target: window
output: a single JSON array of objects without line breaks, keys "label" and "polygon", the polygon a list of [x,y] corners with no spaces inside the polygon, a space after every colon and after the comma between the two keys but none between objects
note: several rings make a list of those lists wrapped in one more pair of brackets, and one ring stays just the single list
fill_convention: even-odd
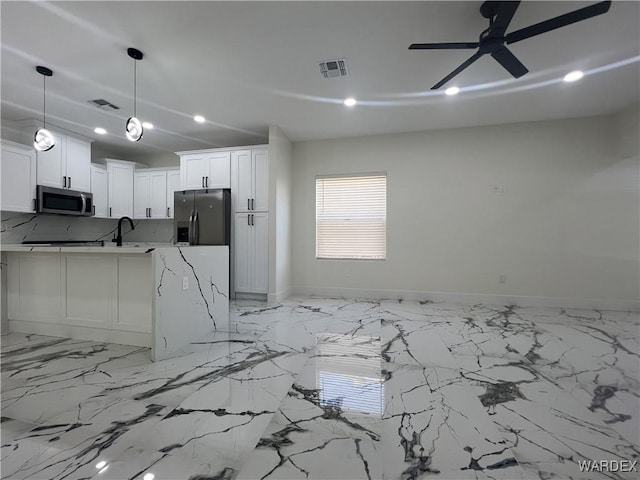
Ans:
[{"label": "window", "polygon": [[332,177],[316,177],[316,258],[327,259],[386,259],[386,174]]}]

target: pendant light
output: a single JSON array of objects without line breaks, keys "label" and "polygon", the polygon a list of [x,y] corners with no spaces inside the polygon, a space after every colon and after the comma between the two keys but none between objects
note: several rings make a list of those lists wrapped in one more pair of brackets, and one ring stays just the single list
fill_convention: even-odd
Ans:
[{"label": "pendant light", "polygon": [[34,135],[34,148],[40,151],[47,151],[52,149],[55,144],[55,139],[51,133],[46,128],[46,77],[50,77],[53,73],[51,69],[43,66],[37,66],[35,70],[43,76],[43,127],[37,130]]},{"label": "pendant light", "polygon": [[136,63],[138,60],[142,60],[143,56],[142,52],[134,48],[128,48],[127,53],[134,61],[134,115],[128,119],[126,125],[126,135],[127,139],[133,142],[139,141],[143,135],[143,128],[141,123],[136,116],[136,90],[137,86],[136,79]]}]

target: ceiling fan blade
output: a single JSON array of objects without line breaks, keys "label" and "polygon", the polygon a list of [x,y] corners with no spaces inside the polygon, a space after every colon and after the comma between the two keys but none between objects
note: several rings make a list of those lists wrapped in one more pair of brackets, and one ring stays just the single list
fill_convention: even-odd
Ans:
[{"label": "ceiling fan blade", "polygon": [[515,13],[519,6],[520,1],[501,1],[498,8],[496,15],[491,25],[489,35],[493,37],[503,37],[505,32],[509,25]]},{"label": "ceiling fan blade", "polygon": [[409,45],[409,50],[434,49],[469,49],[478,48],[480,42],[460,42],[456,43],[418,43]]},{"label": "ceiling fan blade", "polygon": [[495,59],[515,78],[519,78],[528,72],[528,70],[517,58],[510,50],[505,47],[503,47],[498,50],[490,54]]},{"label": "ceiling fan blade", "polygon": [[484,54],[477,52],[473,55],[457,68],[430,89],[434,90],[438,89],[460,73],[469,66],[481,57]]},{"label": "ceiling fan blade", "polygon": [[562,15],[519,30],[506,35],[506,43],[510,44],[559,28],[596,16],[606,13],[610,9],[611,1],[604,1],[563,15]]}]

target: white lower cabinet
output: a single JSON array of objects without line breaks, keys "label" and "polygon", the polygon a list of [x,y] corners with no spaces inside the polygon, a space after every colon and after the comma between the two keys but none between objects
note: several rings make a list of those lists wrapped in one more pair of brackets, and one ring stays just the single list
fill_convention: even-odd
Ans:
[{"label": "white lower cabinet", "polygon": [[151,317],[152,287],[153,278],[152,276],[151,261],[149,257],[133,256],[116,256],[117,266],[117,313],[114,317],[112,328],[114,329],[137,332],[151,332]]},{"label": "white lower cabinet", "polygon": [[257,213],[236,213],[234,219],[235,240],[234,245],[235,253],[234,257],[235,265],[235,290],[239,293],[267,293],[268,289],[268,213],[259,212]]},{"label": "white lower cabinet", "polygon": [[99,328],[110,328],[112,316],[112,283],[113,279],[112,258],[104,255],[88,254],[61,255],[63,311],[62,323],[70,325],[76,325]]},{"label": "white lower cabinet", "polygon": [[59,253],[35,253],[21,254],[7,253],[7,260],[8,266],[7,297],[8,319],[29,320],[37,322],[56,323],[60,321],[61,309],[60,263]]},{"label": "white lower cabinet", "polygon": [[7,294],[10,331],[67,337],[151,347],[152,317],[152,287],[153,283],[151,257],[147,255],[126,254],[9,252],[7,256],[8,268],[8,289]]}]

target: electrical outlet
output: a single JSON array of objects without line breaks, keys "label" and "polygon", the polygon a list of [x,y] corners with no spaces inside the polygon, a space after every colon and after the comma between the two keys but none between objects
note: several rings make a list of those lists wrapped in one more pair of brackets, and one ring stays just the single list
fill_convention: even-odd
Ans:
[{"label": "electrical outlet", "polygon": [[182,289],[184,290],[188,290],[189,286],[189,281],[188,277],[184,276],[182,279]]},{"label": "electrical outlet", "polygon": [[506,275],[500,275],[499,278],[499,283],[504,284],[506,283]]},{"label": "electrical outlet", "polygon": [[503,184],[495,184],[493,188],[494,193],[497,193],[502,194],[506,193],[506,186]]}]

